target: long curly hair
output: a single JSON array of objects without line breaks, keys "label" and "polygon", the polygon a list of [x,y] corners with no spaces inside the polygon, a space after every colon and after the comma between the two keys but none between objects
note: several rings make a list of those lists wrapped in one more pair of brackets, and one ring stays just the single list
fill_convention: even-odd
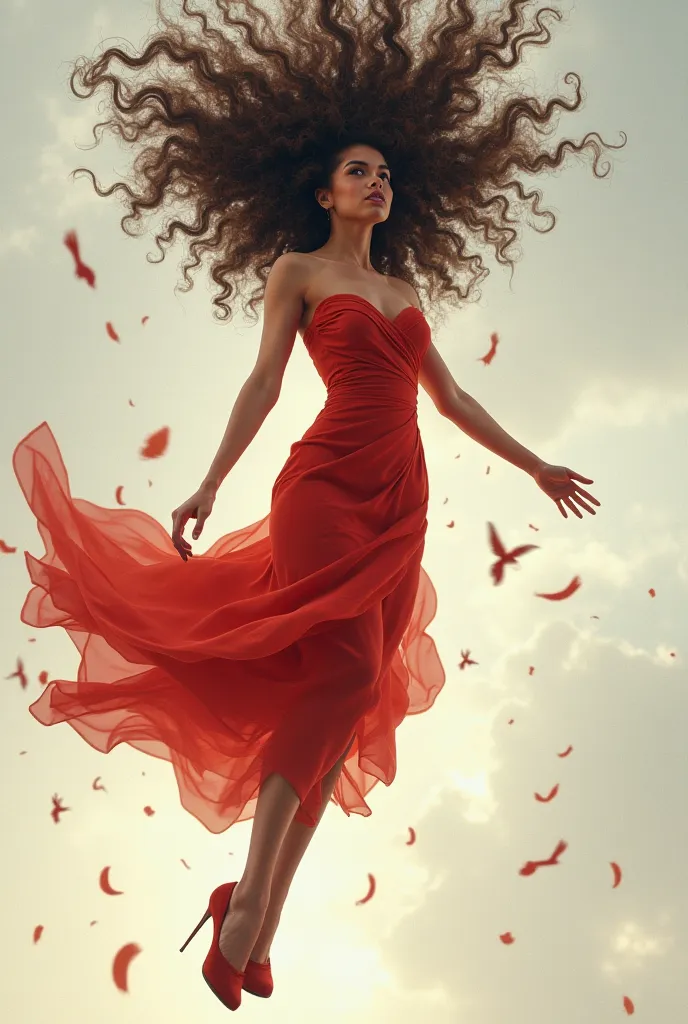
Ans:
[{"label": "long curly hair", "polygon": [[[391,215],[373,229],[370,256],[375,270],[404,280],[426,293],[435,321],[440,317],[439,300],[451,296],[454,308],[479,295],[475,286],[489,271],[469,244],[481,241],[494,248],[497,261],[515,268],[510,248],[518,237],[519,219],[507,192],[548,223],[535,229],[544,234],[554,228],[556,216],[539,208],[540,190],[526,191],[514,174],[559,168],[568,153],[593,152],[595,177],[607,177],[611,164],[598,171],[602,150],[626,145],[610,146],[591,132],[578,145],[566,139],[550,155],[541,140],[553,132],[558,110],[576,111],[582,103],[581,78],[572,71],[564,76],[575,97],[541,102],[520,83],[507,89],[508,74],[518,71],[526,45],[541,46],[551,42],[544,15],[560,21],[563,14],[548,6],[535,11],[529,28],[524,10],[532,0],[508,0],[478,23],[478,0],[441,0],[419,40],[409,17],[418,0],[365,0],[365,15],[357,12],[354,0],[280,0],[284,22],[277,25],[249,0],[214,0],[222,26],[212,27],[208,17],[182,0],[176,23],[167,19],[158,0],[155,9],[165,28],[152,35],[139,57],[112,46],[96,59],[78,58],[69,80],[74,95],[88,99],[101,85],[109,86],[109,119],[93,127],[95,146],[102,127],[131,144],[147,143],[134,159],[132,187],[121,181],[101,191],[91,170],[81,167],[71,174],[88,173],[99,196],[124,191],[129,209],[120,226],[130,236],[129,224],[172,199],[188,219],[172,218],[154,238],[162,260],[177,231],[191,237],[189,262],[181,264],[187,292],[194,286],[188,272],[200,266],[203,253],[211,253],[211,277],[221,292],[213,300],[217,320],[232,319],[231,300],[250,276],[258,285],[242,308],[256,316],[271,265],[285,251],[313,251],[325,245],[330,231],[327,215],[315,200],[316,189],[329,187],[344,148],[363,143],[382,151],[392,171],[395,190]],[[136,73],[135,86],[110,68],[115,60]]]}]

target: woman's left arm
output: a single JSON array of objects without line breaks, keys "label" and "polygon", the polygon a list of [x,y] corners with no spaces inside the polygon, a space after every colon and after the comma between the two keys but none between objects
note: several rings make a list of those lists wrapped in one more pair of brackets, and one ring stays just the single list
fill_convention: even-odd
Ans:
[{"label": "woman's left arm", "polygon": [[531,475],[541,489],[554,501],[563,517],[567,518],[567,507],[579,518],[583,518],[578,506],[592,514],[596,514],[592,505],[600,507],[600,502],[575,482],[590,484],[595,482],[565,467],[548,464],[518,442],[501,427],[472,396],[460,390],[446,408],[444,415],[465,433],[490,451]]},{"label": "woman's left arm", "polygon": [[499,425],[475,399],[465,392],[461,391],[447,408],[445,414],[456,426],[478,443],[525,472],[532,476],[545,462],[518,442]]}]

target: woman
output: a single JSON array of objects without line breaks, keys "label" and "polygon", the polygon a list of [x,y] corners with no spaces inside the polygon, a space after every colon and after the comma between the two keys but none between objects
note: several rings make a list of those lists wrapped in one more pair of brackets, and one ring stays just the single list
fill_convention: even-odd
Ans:
[{"label": "woman", "polygon": [[[489,239],[504,264],[517,222],[504,191],[512,190],[539,215],[538,192],[526,193],[511,173],[560,166],[566,151],[602,154],[600,137],[560,143],[553,157],[539,146],[557,107],[576,111],[582,100],[576,75],[576,101],[552,100],[544,107],[521,93],[489,105],[482,88],[485,77],[517,66],[524,44],[549,42],[541,10],[525,28],[524,0],[513,0],[478,26],[475,0],[454,0],[427,26],[423,42],[409,45],[411,0],[385,0],[383,13],[358,21],[351,0],[341,0],[336,17],[328,0],[300,4],[281,31],[286,49],[263,14],[239,49],[229,35],[261,12],[246,0],[235,19],[228,0],[216,0],[226,30],[211,28],[205,15],[181,6],[201,35],[193,41],[190,25],[167,25],[136,58],[115,47],[73,71],[74,94],[89,96],[102,84],[112,88],[110,128],[131,142],[150,141],[137,160],[134,188],[121,182],[102,192],[87,169],[99,196],[124,189],[136,220],[172,192],[193,202],[195,218],[175,220],[156,242],[170,242],[176,228],[191,235],[195,267],[202,251],[215,253],[212,275],[226,319],[236,278],[252,270],[261,282],[248,306],[265,299],[264,329],[255,367],[239,394],[220,448],[202,484],[173,514],[172,536],[142,511],[104,509],[72,498],[60,453],[46,423],[18,444],[13,466],[47,545],[43,559],[25,555],[33,584],[21,618],[33,626],[63,625],[83,653],[78,682],[51,682],[30,711],[45,725],[67,720],[91,745],[105,753],[121,741],[173,763],[183,805],[214,833],[253,817],[250,847],[242,878],[216,888],[198,927],[212,915],[215,933],[202,972],[215,995],[231,1010],[240,1006],[242,989],[267,997],[273,989],[269,952],[291,880],[328,802],[333,799],[348,813],[370,814],[365,797],[378,779],[389,785],[396,774],[395,730],[406,715],[428,710],[445,682],[442,666],[426,627],[435,615],[435,590],[421,567],[428,497],[427,472],[415,414],[418,383],[428,391],[439,412],[492,451],[529,473],[565,516],[600,504],[578,484],[593,482],[563,467],[548,465],[509,436],[453,379],[434,345],[416,288],[422,277],[433,309],[452,292],[464,301],[487,272],[479,256],[466,252],[468,235]],[[274,407],[297,330],[329,390],[324,409],[292,450],[274,485],[269,516],[226,536],[196,560],[183,530],[191,517],[199,538],[219,487]],[[114,60],[149,76],[123,87]],[[248,60],[248,44],[261,60]]]}]

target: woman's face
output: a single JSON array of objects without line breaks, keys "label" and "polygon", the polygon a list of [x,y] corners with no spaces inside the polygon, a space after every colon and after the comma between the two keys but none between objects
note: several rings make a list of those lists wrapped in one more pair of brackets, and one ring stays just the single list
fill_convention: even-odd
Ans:
[{"label": "woman's face", "polygon": [[[332,189],[327,193],[323,192],[320,198],[325,201],[327,208],[334,207],[340,219],[353,219],[374,224],[388,218],[393,196],[391,181],[391,173],[381,152],[367,145],[354,145],[344,151],[332,179]],[[368,199],[372,195],[383,197],[384,203],[378,203]]]}]

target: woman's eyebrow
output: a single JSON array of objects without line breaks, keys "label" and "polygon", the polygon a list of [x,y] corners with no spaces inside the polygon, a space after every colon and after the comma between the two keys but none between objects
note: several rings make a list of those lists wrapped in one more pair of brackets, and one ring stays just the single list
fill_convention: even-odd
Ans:
[{"label": "woman's eyebrow", "polygon": [[[349,160],[345,165],[346,168],[351,164],[360,164],[367,167],[369,166],[368,162],[361,160]],[[379,169],[385,169],[390,170],[389,166],[383,163],[379,165]]]}]

